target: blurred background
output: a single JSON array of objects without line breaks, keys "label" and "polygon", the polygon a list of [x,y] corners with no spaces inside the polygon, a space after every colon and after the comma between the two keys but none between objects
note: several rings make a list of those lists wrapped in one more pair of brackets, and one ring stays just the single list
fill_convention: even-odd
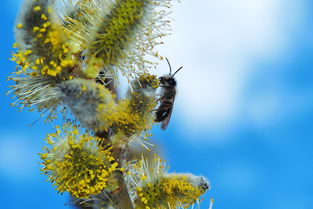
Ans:
[{"label": "blurred background", "polygon": [[[209,205],[209,198],[215,198],[214,209],[283,209],[287,208],[306,209],[313,209],[313,58],[313,0],[198,0],[196,1],[183,1],[175,4],[173,15],[173,34],[165,40],[166,45],[160,48],[160,53],[170,59],[173,68],[184,67],[176,76],[178,83],[178,92],[170,124],[166,131],[161,131],[159,125],[153,128],[153,136],[173,172],[188,172],[205,176],[211,181],[212,189],[205,195],[201,208],[206,209]],[[51,131],[53,124],[44,124],[42,119],[29,128],[28,125],[39,119],[39,114],[26,111],[18,112],[18,108],[9,107],[13,100],[8,96],[4,96],[9,84],[6,79],[15,68],[14,62],[9,61],[12,51],[11,47],[14,41],[13,29],[15,19],[21,0],[3,1],[1,8],[0,41],[0,66],[3,73],[0,79],[0,190],[1,208],[18,209],[46,209],[67,208],[68,194],[59,195],[40,173],[39,156],[45,135]],[[170,72],[167,63],[163,62],[154,73],[160,75]]]}]

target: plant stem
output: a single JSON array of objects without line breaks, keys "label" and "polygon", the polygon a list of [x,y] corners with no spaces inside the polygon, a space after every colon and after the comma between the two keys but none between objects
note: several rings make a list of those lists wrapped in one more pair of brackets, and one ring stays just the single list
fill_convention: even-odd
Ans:
[{"label": "plant stem", "polygon": [[[125,183],[123,172],[117,170],[112,173],[113,177],[117,180],[118,184],[118,189],[115,189],[117,190],[111,192],[107,192],[107,195],[114,205],[116,209],[134,209],[131,199],[129,195],[128,189]],[[122,164],[123,160],[125,157],[125,150],[121,148],[116,148],[112,150],[112,154],[115,160],[115,162],[118,162],[118,167],[122,169]],[[105,132],[97,133],[95,134],[99,137],[102,138],[101,145],[102,147],[106,148],[110,146],[110,140],[109,140],[111,135],[110,130]]]},{"label": "plant stem", "polygon": [[128,190],[126,186],[122,171],[114,171],[113,174],[114,178],[118,181],[119,187],[117,190],[112,192],[108,193],[109,198],[111,199],[116,209],[132,209],[134,208],[129,195]]}]

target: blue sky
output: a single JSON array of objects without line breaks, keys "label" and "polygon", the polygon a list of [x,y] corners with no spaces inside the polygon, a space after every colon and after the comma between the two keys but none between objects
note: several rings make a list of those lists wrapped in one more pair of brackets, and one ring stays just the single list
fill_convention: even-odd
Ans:
[{"label": "blue sky", "polygon": [[[313,130],[312,126],[313,110],[313,25],[312,21],[313,11],[312,1],[306,0],[200,0],[198,1],[184,1],[174,7],[173,35],[165,40],[166,47],[160,47],[160,53],[169,58],[174,69],[184,65],[183,70],[177,74],[178,86],[178,93],[172,118],[168,129],[164,132],[158,127],[153,128],[153,138],[161,149],[172,171],[206,175],[211,182],[212,190],[207,193],[201,208],[208,208],[210,196],[215,199],[214,209],[236,208],[241,209],[283,209],[287,208],[308,209],[313,208],[312,190],[313,184]],[[0,114],[0,178],[2,207],[11,209],[30,208],[35,209],[70,208],[66,204],[68,196],[58,194],[40,173],[39,156],[45,134],[51,130],[53,124],[46,124],[41,120],[32,127],[27,126],[39,118],[39,114],[25,111],[21,112],[9,105],[13,100],[4,96],[8,85],[6,78],[14,68],[14,64],[9,61],[13,39],[13,25],[20,1],[4,1],[1,9],[0,52],[0,65],[3,73],[0,79]],[[159,68],[153,72],[160,75],[168,73],[167,63],[161,63]]]}]

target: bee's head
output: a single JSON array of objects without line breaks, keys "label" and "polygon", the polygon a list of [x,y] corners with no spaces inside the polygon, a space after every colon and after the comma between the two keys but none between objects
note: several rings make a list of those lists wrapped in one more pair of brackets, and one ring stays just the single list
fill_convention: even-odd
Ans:
[{"label": "bee's head", "polygon": [[177,83],[176,84],[176,80],[171,76],[169,75],[165,75],[159,78],[159,79],[162,86],[166,86],[175,87]]},{"label": "bee's head", "polygon": [[172,73],[172,69],[170,64],[167,58],[166,59],[167,61],[170,69],[170,73],[167,75],[165,75],[159,78],[160,82],[162,86],[175,87],[177,84],[175,79],[174,78],[175,74],[183,68],[181,67],[177,70],[176,71],[173,75]]}]

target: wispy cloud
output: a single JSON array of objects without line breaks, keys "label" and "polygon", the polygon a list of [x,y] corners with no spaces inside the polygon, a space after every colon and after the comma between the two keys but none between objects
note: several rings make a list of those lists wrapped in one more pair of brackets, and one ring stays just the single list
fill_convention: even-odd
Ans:
[{"label": "wispy cloud", "polygon": [[[193,131],[199,128],[218,132],[226,130],[237,125],[245,103],[244,92],[250,77],[257,70],[255,66],[258,61],[272,61],[281,57],[289,51],[293,35],[291,31],[301,30],[302,8],[305,1],[279,0],[243,0],[231,1],[227,0],[211,1],[185,1],[176,7],[173,35],[168,39],[166,47],[160,50],[172,60],[172,64],[177,67],[183,64],[184,68],[177,76],[178,84],[178,95],[174,110],[182,116],[185,122]],[[160,67],[162,73],[168,73],[168,67],[164,62]],[[289,13],[293,14],[291,18]]]}]

